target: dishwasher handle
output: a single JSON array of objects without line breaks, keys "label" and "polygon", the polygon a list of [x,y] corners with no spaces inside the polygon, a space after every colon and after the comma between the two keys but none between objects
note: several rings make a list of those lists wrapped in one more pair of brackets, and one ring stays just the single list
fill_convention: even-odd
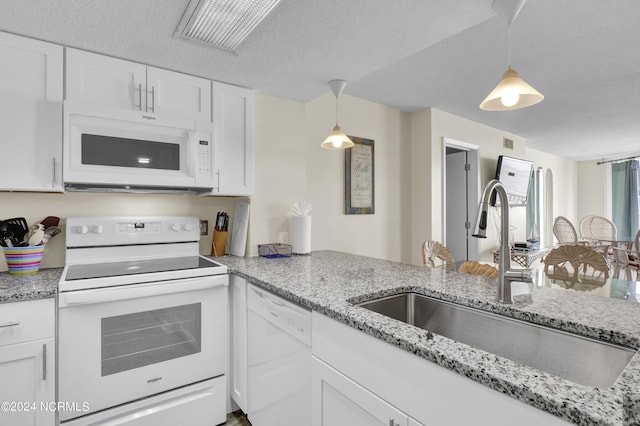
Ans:
[{"label": "dishwasher handle", "polygon": [[228,274],[220,275],[168,281],[120,286],[65,292],[59,294],[59,308],[108,302],[176,293],[214,288],[228,286]]}]

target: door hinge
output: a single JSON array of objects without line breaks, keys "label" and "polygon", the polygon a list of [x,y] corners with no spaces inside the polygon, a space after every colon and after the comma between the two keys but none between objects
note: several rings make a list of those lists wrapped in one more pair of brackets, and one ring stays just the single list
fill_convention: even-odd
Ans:
[{"label": "door hinge", "polygon": [[471,223],[468,221],[466,221],[465,224],[465,229],[470,229],[471,227]]},{"label": "door hinge", "polygon": [[469,165],[468,163],[464,165],[464,170],[467,171],[467,172],[471,170],[471,168],[470,163]]}]

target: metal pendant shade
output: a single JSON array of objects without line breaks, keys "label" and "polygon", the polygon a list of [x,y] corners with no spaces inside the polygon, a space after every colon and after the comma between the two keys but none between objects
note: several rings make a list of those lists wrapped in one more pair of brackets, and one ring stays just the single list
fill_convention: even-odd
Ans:
[{"label": "metal pendant shade", "polygon": [[332,80],[327,83],[336,97],[336,124],[329,136],[322,142],[321,147],[327,149],[345,149],[353,147],[354,144],[347,135],[343,133],[338,123],[338,98],[346,86],[346,82],[343,80]]},{"label": "metal pendant shade", "polygon": [[511,68],[511,47],[510,34],[512,25],[525,4],[526,0],[493,0],[492,7],[502,19],[504,19],[509,28],[508,52],[509,60],[509,65],[508,70],[504,73],[501,81],[479,106],[481,110],[492,111],[502,111],[518,109],[534,105],[540,102],[544,99],[543,95],[519,77],[518,73]]}]

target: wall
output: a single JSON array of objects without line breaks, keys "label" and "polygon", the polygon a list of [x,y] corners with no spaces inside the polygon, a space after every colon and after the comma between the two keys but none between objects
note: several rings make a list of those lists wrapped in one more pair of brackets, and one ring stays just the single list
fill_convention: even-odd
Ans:
[{"label": "wall", "polygon": [[[34,193],[0,192],[0,219],[15,217],[25,217],[30,225],[48,216],[57,216],[61,218],[62,233],[54,238],[47,244],[41,268],[64,267],[66,218],[73,216],[173,216],[195,216],[209,221],[209,235],[200,237],[200,254],[211,254],[211,242],[213,226],[217,211],[225,211],[232,215],[235,204],[246,199],[241,197],[208,197],[184,195],[75,193],[56,194],[46,193]],[[7,271],[6,263],[3,256],[0,261],[0,271]]]},{"label": "wall", "polygon": [[[530,148],[526,148],[526,158],[534,162],[534,168],[542,167],[545,171],[545,185],[547,185],[549,180],[549,170],[551,171],[552,179],[552,190],[549,198],[552,200],[552,207],[553,209],[550,220],[550,229],[552,229],[553,220],[558,216],[563,216],[569,219],[577,228],[578,210],[578,205],[581,197],[578,194],[579,181],[578,172],[580,163]],[[549,235],[552,241],[556,242],[553,236]]]},{"label": "wall", "polygon": [[375,215],[344,215],[344,198],[345,152],[321,149],[320,144],[335,125],[335,98],[330,92],[306,104],[297,103],[261,94],[256,94],[255,194],[252,198],[250,255],[257,255],[257,244],[277,242],[279,232],[288,232],[292,206],[297,201],[308,201],[313,205],[311,250],[329,249],[393,260],[402,260],[404,242],[410,235],[409,221],[403,206],[410,198],[403,190],[403,185],[407,185],[410,177],[407,170],[401,166],[408,156],[405,147],[409,140],[409,122],[407,114],[385,106],[344,95],[340,99],[340,123],[346,134],[375,140]]},{"label": "wall", "polygon": [[[429,109],[431,125],[429,131],[430,148],[429,152],[430,158],[418,166],[418,173],[422,167],[429,171],[428,179],[425,183],[430,189],[431,194],[429,210],[425,212],[413,209],[412,214],[417,217],[427,217],[431,222],[431,232],[422,239],[434,239],[440,241],[444,239],[443,218],[443,199],[442,138],[446,137],[479,146],[481,183],[485,183],[494,177],[498,155],[506,155],[518,158],[524,158],[524,138],[435,109]],[[498,209],[492,208],[490,212],[490,227],[486,239],[480,240],[480,259],[487,261],[492,260],[491,251],[499,245],[497,226],[499,222]],[[510,218],[512,226],[516,227],[515,236],[517,240],[525,236],[525,209],[521,207],[511,208]],[[414,243],[412,259],[413,263],[421,262],[420,246]],[[503,148],[503,136],[514,140],[514,150],[509,150]],[[414,115],[413,119],[422,119]]]},{"label": "wall", "polygon": [[[251,204],[249,255],[257,255],[257,244],[277,242],[279,232],[288,232],[292,206],[297,200],[312,202],[312,250],[330,249],[363,255],[418,264],[422,263],[420,244],[427,239],[441,240],[443,236],[442,183],[442,136],[480,145],[481,167],[481,181],[486,182],[494,176],[498,155],[532,159],[536,166],[554,169],[557,190],[554,196],[558,211],[570,215],[575,214],[575,197],[560,195],[566,191],[574,195],[576,186],[576,163],[526,148],[524,138],[434,109],[430,109],[410,114],[346,95],[340,97],[340,124],[347,134],[375,140],[375,215],[344,215],[344,152],[320,149],[319,145],[334,125],[335,97],[328,93],[306,105],[261,94],[256,94],[255,191]],[[499,245],[497,229],[499,218],[496,208],[491,211],[492,224],[486,240],[481,240],[480,247],[482,260],[492,260],[490,252]],[[517,240],[526,239],[525,207],[511,208],[510,216]],[[514,140],[514,150],[502,148],[503,136]]]},{"label": "wall", "polygon": [[[411,262],[418,264],[422,262],[420,244],[427,239],[444,240],[443,218],[443,195],[442,138],[446,137],[479,146],[481,183],[484,184],[494,177],[498,156],[503,155],[532,160],[535,167],[551,168],[554,173],[554,209],[564,214],[575,215],[577,202],[576,197],[577,183],[576,162],[534,150],[525,148],[526,140],[522,137],[450,114],[436,109],[430,109],[411,114],[411,192],[412,196],[411,213],[413,227],[411,245]],[[480,259],[486,261],[492,261],[491,251],[498,247],[499,209],[491,207],[489,216],[490,222],[487,238],[480,241]],[[510,210],[510,222],[515,240],[522,241],[526,239],[526,208],[513,206]],[[503,149],[503,137],[514,140],[514,149]]]},{"label": "wall", "polygon": [[610,165],[597,165],[595,161],[582,161],[578,163],[577,174],[578,185],[577,192],[578,201],[577,206],[576,226],[578,226],[579,219],[587,215],[597,215],[611,218],[611,203],[610,199],[611,195],[610,187],[611,183],[610,173]]}]

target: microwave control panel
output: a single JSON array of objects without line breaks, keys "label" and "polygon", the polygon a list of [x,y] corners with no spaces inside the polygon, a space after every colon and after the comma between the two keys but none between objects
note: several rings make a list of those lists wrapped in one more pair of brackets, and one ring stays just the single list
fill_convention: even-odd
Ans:
[{"label": "microwave control panel", "polygon": [[211,148],[211,144],[209,140],[198,140],[197,153],[197,175],[209,176],[211,175],[212,161]]}]

